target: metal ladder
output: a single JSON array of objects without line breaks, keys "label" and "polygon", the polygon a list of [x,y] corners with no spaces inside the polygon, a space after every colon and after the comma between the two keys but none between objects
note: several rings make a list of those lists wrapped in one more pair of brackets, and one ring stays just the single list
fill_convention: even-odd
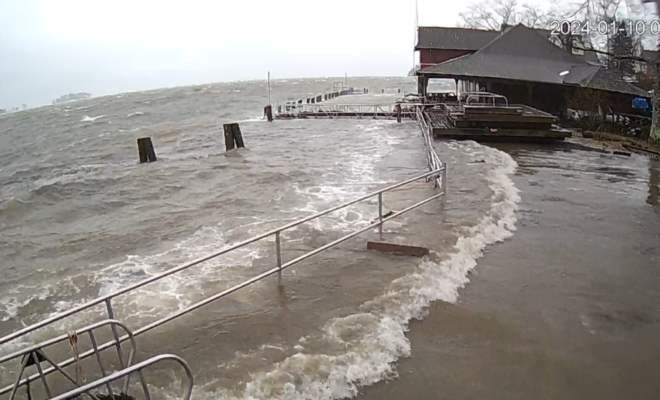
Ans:
[{"label": "metal ladder", "polygon": [[[33,383],[38,381],[42,384],[37,389],[37,394],[45,394],[45,397],[39,396],[48,400],[60,400],[71,399],[84,394],[95,400],[122,399],[134,398],[130,394],[130,377],[137,374],[145,400],[151,400],[151,394],[142,371],[150,366],[165,360],[171,360],[179,363],[184,370],[188,379],[186,391],[181,399],[190,400],[193,384],[193,377],[191,369],[183,359],[175,355],[165,354],[156,356],[136,364],[134,362],[137,345],[132,331],[124,324],[116,320],[108,319],[25,348],[0,358],[0,368],[10,368],[18,372],[13,384],[0,389],[0,396],[3,397],[8,394],[7,400],[15,400],[19,389],[25,387],[27,400],[33,400]],[[115,339],[99,347],[97,338],[101,335],[100,329],[108,327],[112,332],[113,336],[117,338],[117,328],[122,329],[128,337],[130,350],[125,361],[120,341]],[[100,372],[100,376],[86,384],[81,361],[92,356],[95,358],[97,371]],[[108,355],[101,356],[103,351],[113,348],[117,351],[115,355],[121,369],[109,374]],[[62,353],[68,344],[72,357],[59,361],[53,360]],[[68,383],[69,388],[73,384],[73,389],[64,389],[62,383],[56,387],[52,385],[53,377]],[[79,346],[83,344],[84,339],[89,338],[88,349],[81,350]],[[75,377],[64,369],[73,365],[75,369]],[[113,388],[112,382],[123,381],[120,389]],[[27,372],[33,367],[37,371],[32,376]],[[54,373],[50,384],[47,377]],[[86,365],[88,372],[92,369]]]}]

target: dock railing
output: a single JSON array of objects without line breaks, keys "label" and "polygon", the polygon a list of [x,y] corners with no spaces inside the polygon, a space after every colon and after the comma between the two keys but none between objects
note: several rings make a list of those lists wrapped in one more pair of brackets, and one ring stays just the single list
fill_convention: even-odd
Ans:
[{"label": "dock railing", "polygon": [[[388,104],[384,105],[372,104],[318,104],[287,104],[278,106],[278,116],[286,118],[287,116],[294,117],[305,115],[328,117],[350,116],[361,117],[375,117],[382,116],[391,117],[396,117],[397,113],[396,104]],[[408,103],[400,103],[403,117],[415,118],[415,106],[418,104]]]},{"label": "dock railing", "polygon": [[[113,299],[128,294],[142,287],[158,281],[235,250],[269,237],[275,236],[276,266],[262,273],[191,305],[139,328],[133,330],[133,335],[137,336],[202,307],[273,275],[278,274],[278,284],[282,285],[282,271],[296,264],[369,230],[377,228],[382,236],[382,224],[444,195],[447,187],[443,185],[440,192],[422,201],[416,203],[400,211],[394,212],[387,217],[383,217],[383,194],[420,180],[440,179],[446,183],[446,168],[434,154],[432,158],[434,169],[425,173],[333,207],[326,210],[279,227],[226,248],[168,270],[137,283],[128,286],[115,292],[97,298],[50,317],[0,338],[0,345],[4,344],[27,335],[61,320],[94,307],[104,305],[106,310],[108,319],[115,320],[115,314],[113,306]],[[281,233],[292,228],[363,201],[374,198],[378,198],[378,216],[374,223],[344,236],[287,262],[282,261],[281,246]],[[112,346],[118,346],[123,342],[130,339],[131,335],[126,334],[120,337],[114,325],[112,331],[114,339],[98,346],[95,350],[80,354],[80,358],[88,357]]]},{"label": "dock railing", "polygon": [[428,178],[435,180],[436,187],[440,187],[443,193],[446,192],[446,187],[447,183],[446,178],[446,164],[443,164],[433,146],[433,132],[424,115],[423,110],[424,106],[419,106],[415,108],[415,116],[418,122],[421,131],[425,141],[425,145],[427,149],[428,166],[431,171],[437,170],[439,169],[443,171],[442,175]]}]

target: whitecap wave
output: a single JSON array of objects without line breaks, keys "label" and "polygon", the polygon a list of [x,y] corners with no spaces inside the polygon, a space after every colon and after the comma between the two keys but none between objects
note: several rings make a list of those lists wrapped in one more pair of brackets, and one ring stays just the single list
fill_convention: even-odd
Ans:
[{"label": "whitecap wave", "polygon": [[86,115],[81,121],[82,122],[94,122],[99,119],[106,117],[107,117],[106,115],[102,115],[94,117],[90,117]]}]

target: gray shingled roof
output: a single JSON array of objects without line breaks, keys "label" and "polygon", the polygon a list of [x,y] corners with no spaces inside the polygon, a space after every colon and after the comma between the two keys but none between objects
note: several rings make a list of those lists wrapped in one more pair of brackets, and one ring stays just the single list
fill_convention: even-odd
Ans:
[{"label": "gray shingled roof", "polygon": [[[556,84],[570,84],[643,96],[644,91],[615,77],[600,72],[604,67],[589,64],[581,57],[570,54],[548,41],[533,30],[522,25],[518,25],[473,54],[462,56],[431,67],[420,70],[416,73],[423,75],[440,75],[458,77],[483,77]],[[565,70],[570,73],[563,76],[558,75]]]},{"label": "gray shingled roof", "polygon": [[[414,49],[434,49],[457,50],[465,50],[476,51],[487,45],[502,34],[500,31],[449,27],[419,27],[418,43]],[[540,29],[531,29],[546,39],[550,37],[552,31]]]},{"label": "gray shingled roof", "polygon": [[643,50],[641,54],[641,57],[647,60],[655,60],[657,59],[660,52],[660,51],[648,50]]},{"label": "gray shingled roof", "polygon": [[581,86],[614,92],[624,93],[636,95],[642,97],[649,97],[649,94],[642,89],[630,83],[625,81],[618,75],[614,74],[606,69],[605,67],[601,67],[593,77],[587,82],[581,84]]},{"label": "gray shingled roof", "polygon": [[428,27],[419,27],[418,41],[416,49],[436,49],[459,50],[468,50],[475,51],[483,47],[500,35],[500,31],[493,31],[462,28]]}]

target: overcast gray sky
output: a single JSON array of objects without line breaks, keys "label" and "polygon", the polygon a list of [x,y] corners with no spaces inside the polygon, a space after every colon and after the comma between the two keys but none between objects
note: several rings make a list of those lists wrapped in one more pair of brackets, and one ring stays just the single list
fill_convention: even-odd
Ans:
[{"label": "overcast gray sky", "polygon": [[[335,0],[329,1],[291,0],[187,0],[183,1],[149,0],[0,0],[0,108],[18,106],[23,103],[33,106],[47,103],[63,94],[84,91],[97,95],[160,87],[210,82],[265,78],[268,70],[277,78],[354,75],[405,75],[412,64],[415,0]],[[454,25],[458,23],[458,12],[464,7],[460,1],[419,0],[420,25]]]}]

